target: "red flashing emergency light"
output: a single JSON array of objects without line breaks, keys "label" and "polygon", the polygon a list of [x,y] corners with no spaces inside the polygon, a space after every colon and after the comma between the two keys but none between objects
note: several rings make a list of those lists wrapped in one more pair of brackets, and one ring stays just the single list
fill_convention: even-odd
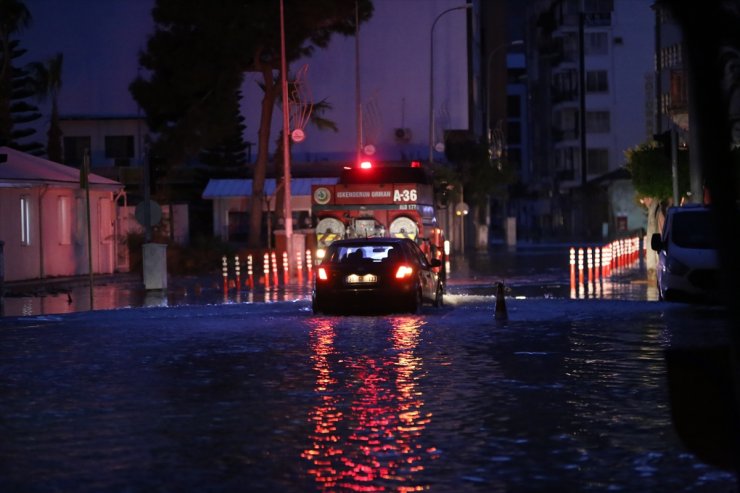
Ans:
[{"label": "red flashing emergency light", "polygon": [[372,167],[372,163],[369,161],[362,161],[360,164],[360,168],[363,169],[371,169]]},{"label": "red flashing emergency light", "polygon": [[412,161],[410,165],[410,167],[415,168],[421,168],[421,162],[419,161]]}]

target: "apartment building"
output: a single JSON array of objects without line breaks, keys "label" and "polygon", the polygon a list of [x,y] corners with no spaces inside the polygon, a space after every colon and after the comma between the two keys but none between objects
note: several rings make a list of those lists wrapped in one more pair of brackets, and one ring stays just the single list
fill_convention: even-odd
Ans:
[{"label": "apartment building", "polygon": [[529,185],[549,200],[548,208],[537,217],[538,224],[550,234],[585,239],[600,239],[644,227],[644,213],[634,202],[628,176],[624,174],[624,151],[651,139],[654,131],[654,13],[649,2],[638,0],[545,0],[532,3],[528,16],[529,43],[528,50],[528,74],[532,151],[532,179]]}]

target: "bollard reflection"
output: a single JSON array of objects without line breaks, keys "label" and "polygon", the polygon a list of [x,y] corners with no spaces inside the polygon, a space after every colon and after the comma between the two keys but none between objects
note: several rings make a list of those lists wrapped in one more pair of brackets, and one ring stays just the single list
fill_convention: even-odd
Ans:
[{"label": "bollard reflection", "polygon": [[393,350],[380,357],[376,353],[352,356],[338,353],[336,346],[337,336],[332,319],[317,319],[311,331],[311,343],[313,366],[316,375],[315,392],[319,403],[308,414],[313,426],[309,439],[311,446],[300,455],[312,464],[308,471],[322,491],[350,490],[355,491],[419,491],[427,488],[415,480],[424,469],[427,456],[434,459],[435,449],[422,446],[421,437],[432,416],[423,412],[424,400],[418,383],[421,376],[422,360],[415,352],[418,346],[422,321],[413,317],[397,317],[389,320],[392,326],[389,341]]}]

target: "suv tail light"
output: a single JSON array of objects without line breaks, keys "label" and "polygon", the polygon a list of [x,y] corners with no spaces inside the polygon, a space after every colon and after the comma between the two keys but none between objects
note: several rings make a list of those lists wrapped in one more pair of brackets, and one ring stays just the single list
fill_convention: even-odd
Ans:
[{"label": "suv tail light", "polygon": [[324,267],[319,267],[317,271],[317,278],[320,280],[328,280],[328,272],[326,268]]}]

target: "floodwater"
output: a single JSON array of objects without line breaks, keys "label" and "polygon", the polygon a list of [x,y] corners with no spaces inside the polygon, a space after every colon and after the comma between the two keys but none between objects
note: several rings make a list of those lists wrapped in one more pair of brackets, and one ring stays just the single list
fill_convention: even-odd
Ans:
[{"label": "floodwater", "polygon": [[[453,256],[446,267],[448,272],[448,292],[487,295],[495,294],[498,282],[504,283],[507,297],[590,299],[657,300],[657,292],[654,285],[647,284],[644,266],[638,261],[614,271],[606,277],[583,271],[571,276],[568,247],[560,245],[533,245],[512,249],[501,245],[486,251],[469,252],[464,256]],[[224,279],[220,273],[194,278],[171,278],[167,290],[144,290],[141,283],[124,282],[95,283],[91,298],[89,284],[82,281],[63,289],[33,295],[9,296],[0,299],[0,316],[26,316],[70,313],[82,311],[115,309],[119,308],[266,302],[307,299],[310,295],[312,273],[305,268],[300,275],[286,281],[283,275],[269,275],[266,283],[260,275],[253,280],[250,289],[247,277],[239,279],[242,289],[235,289],[236,280],[233,274],[225,280],[227,287],[224,291]]]},{"label": "floodwater", "polygon": [[313,316],[308,299],[256,303],[167,306],[0,319],[0,412],[3,438],[0,442],[0,492],[105,492],[451,492],[696,492],[719,493],[737,491],[733,474],[703,462],[687,450],[672,423],[665,350],[711,344],[725,340],[722,309],[655,302],[594,299],[511,298],[507,300],[508,320],[494,320],[494,299],[486,294],[447,294],[444,308],[425,307],[420,315],[352,316]]}]

